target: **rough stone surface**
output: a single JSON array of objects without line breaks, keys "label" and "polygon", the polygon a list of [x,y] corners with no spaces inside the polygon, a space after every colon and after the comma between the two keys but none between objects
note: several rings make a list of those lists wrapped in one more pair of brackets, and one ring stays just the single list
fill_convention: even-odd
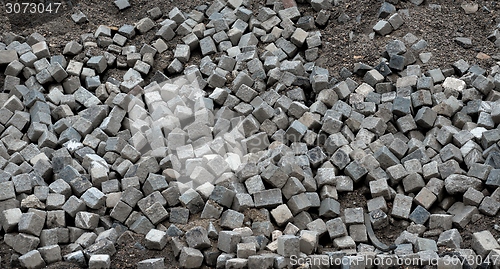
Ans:
[{"label": "rough stone surface", "polygon": [[[95,8],[80,0],[79,6],[63,5],[63,16],[52,16],[53,24],[40,23],[44,16],[30,16],[24,21],[7,14],[11,24],[0,38],[0,184],[0,225],[2,239],[10,252],[2,267],[40,268],[47,266],[94,268],[126,267],[149,268],[288,268],[292,257],[309,258],[327,257],[352,262],[365,255],[391,260],[401,257],[421,258],[421,268],[438,260],[438,268],[445,268],[446,254],[456,253],[495,257],[500,253],[493,222],[500,209],[500,132],[497,125],[500,121],[500,57],[494,47],[500,47],[500,32],[494,22],[495,1],[480,3],[426,3],[422,0],[390,0],[367,6],[325,0],[248,2],[241,0],[229,0],[180,6],[174,0],[154,8],[127,0],[117,0]],[[95,10],[106,11],[110,5],[115,14],[109,18],[130,17],[130,12],[142,15],[124,25],[86,24],[102,14],[83,14]],[[383,252],[371,233],[371,225],[382,242],[394,242],[397,249]],[[468,26],[449,36],[442,30],[458,19]],[[441,23],[436,35],[426,33],[433,18]],[[489,25],[489,33],[481,37],[476,25]],[[349,264],[335,267],[372,268],[370,264]],[[63,33],[70,38],[62,43],[56,42]],[[136,258],[146,259],[134,264],[124,264]],[[342,31],[357,24],[357,31]],[[419,32],[405,32],[417,25]],[[313,265],[300,267],[323,268],[329,266]],[[126,252],[129,258],[114,257]],[[57,23],[61,31],[50,29]],[[442,54],[451,48],[453,55]],[[159,252],[173,257],[158,257]],[[71,13],[71,20],[61,23]]]}]

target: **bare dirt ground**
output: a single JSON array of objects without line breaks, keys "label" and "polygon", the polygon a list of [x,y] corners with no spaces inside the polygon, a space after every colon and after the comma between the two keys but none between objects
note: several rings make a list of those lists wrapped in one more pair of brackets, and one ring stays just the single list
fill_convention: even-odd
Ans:
[{"label": "bare dirt ground", "polygon": [[[337,77],[340,69],[346,67],[352,70],[355,63],[362,62],[372,65],[377,64],[388,41],[396,38],[400,39],[409,32],[421,39],[425,39],[429,45],[425,51],[432,52],[433,56],[427,64],[420,63],[424,70],[440,67],[445,68],[461,58],[472,64],[477,64],[488,70],[498,60],[500,51],[486,38],[500,22],[500,4],[495,1],[475,1],[479,6],[479,10],[473,14],[466,15],[461,7],[462,1],[450,0],[428,0],[418,7],[408,2],[401,2],[395,6],[399,9],[407,9],[409,16],[405,18],[405,24],[398,30],[393,32],[390,36],[369,38],[373,26],[378,21],[377,14],[381,4],[380,0],[339,1],[341,4],[335,7],[328,25],[322,29],[323,45],[317,64],[327,68]],[[0,1],[0,41],[10,32],[24,36],[37,32],[45,36],[53,54],[61,53],[66,43],[72,40],[78,40],[82,34],[94,32],[99,25],[118,27],[124,24],[133,24],[147,15],[147,10],[158,6],[166,14],[175,6],[187,12],[206,2],[199,0],[184,1],[172,0],[129,0],[133,7],[120,12],[111,0],[61,0],[63,5],[57,14],[27,15],[6,15],[4,4],[8,1]],[[165,257],[168,268],[177,268],[178,264],[173,256],[170,246],[161,251],[152,251],[141,248],[142,236],[131,237],[117,246],[117,253],[112,260],[112,268],[135,268],[138,261],[155,257]],[[498,216],[493,218],[484,217],[461,230],[465,248],[470,247],[471,233],[487,229],[496,237],[500,236],[499,232],[492,227],[500,221]],[[351,193],[338,195],[343,208],[367,204],[362,189]],[[405,227],[399,222],[394,222],[389,228],[382,231],[376,231],[381,240],[387,243],[392,241]],[[12,268],[9,262],[12,252],[2,240],[0,244],[1,268]],[[162,70],[170,61],[173,54],[170,50],[157,57],[155,68]],[[75,24],[70,17],[78,9],[87,15],[89,21],[81,25]],[[472,38],[473,48],[465,49],[456,44],[453,39],[459,36]],[[132,43],[140,47],[147,40],[152,40],[155,30],[146,35],[136,37]],[[309,4],[298,4],[304,15],[315,15]],[[251,9],[255,12],[267,1],[248,0],[251,4]],[[47,268],[79,268],[74,265],[61,262]],[[108,71],[107,76],[120,78],[123,71]],[[336,17],[345,14],[350,18],[347,22],[339,23]],[[475,56],[480,52],[487,54],[489,59],[479,59]],[[430,8],[428,4],[440,4],[440,9]],[[170,48],[174,47],[178,39],[168,42]],[[3,84],[3,70],[0,70],[0,85]],[[191,224],[207,224],[196,220]],[[82,60],[86,55],[77,55]],[[197,57],[193,57],[193,63],[197,62]],[[166,221],[165,226],[170,226]]]}]

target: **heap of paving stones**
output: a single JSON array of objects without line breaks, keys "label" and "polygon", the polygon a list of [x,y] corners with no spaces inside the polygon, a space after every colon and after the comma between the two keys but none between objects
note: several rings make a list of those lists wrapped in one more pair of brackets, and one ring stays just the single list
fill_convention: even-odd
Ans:
[{"label": "heap of paving stones", "polygon": [[[117,30],[102,25],[93,33],[66,44],[62,55],[52,55],[45,38],[36,32],[27,37],[7,34],[0,45],[0,62],[5,74],[4,92],[0,94],[0,221],[4,242],[15,251],[10,263],[33,269],[62,260],[93,268],[109,268],[117,245],[132,233],[145,234],[145,248],[161,251],[169,243],[182,268],[199,268],[202,264],[219,268],[286,268],[294,257],[351,261],[363,256],[394,261],[395,257],[420,258],[422,262],[458,260],[471,255],[489,256],[500,255],[500,246],[489,230],[472,234],[472,249],[462,249],[461,229],[485,216],[496,216],[500,207],[500,129],[500,66],[485,70],[461,60],[444,69],[422,70],[418,64],[430,58],[426,42],[411,34],[388,43],[377,67],[359,63],[352,70],[342,69],[338,79],[313,62],[321,55],[321,34],[317,27],[328,24],[332,4],[326,0],[311,0],[316,16],[302,16],[297,7],[286,8],[272,0],[255,14],[238,0],[217,1],[187,13],[175,8],[165,13],[156,7],[134,25],[124,25]],[[407,220],[408,228],[395,237],[394,248],[384,250],[369,238],[370,229],[382,230],[395,220]],[[379,16],[383,20],[374,27],[374,33],[385,35],[405,23],[392,4],[383,2]],[[354,208],[341,208],[338,195],[359,190],[368,187],[367,203]],[[166,70],[152,71],[156,57],[170,48],[174,54]],[[136,268],[167,268],[161,256],[139,262]],[[136,36],[155,31],[154,39],[139,48],[129,44]],[[110,78],[103,82],[107,69],[127,69],[121,80]],[[75,56],[97,48],[103,49],[102,55],[87,57],[81,62]],[[85,14],[77,12],[72,17],[76,23],[86,22]],[[184,229],[186,223],[203,220],[209,225],[197,225]],[[171,49],[166,43],[178,36],[180,43]],[[452,249],[456,255],[452,257],[438,254]],[[128,1],[116,1],[117,7],[127,8]],[[191,55],[200,54],[202,59],[193,64]],[[249,217],[252,210],[261,218]],[[496,31],[489,40],[497,41]],[[366,227],[365,213],[371,224]],[[312,268],[330,268],[319,264]]]}]

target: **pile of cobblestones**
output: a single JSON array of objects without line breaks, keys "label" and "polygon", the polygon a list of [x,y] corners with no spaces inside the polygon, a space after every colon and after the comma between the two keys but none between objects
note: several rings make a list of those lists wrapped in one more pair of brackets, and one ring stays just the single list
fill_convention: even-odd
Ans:
[{"label": "pile of cobblestones", "polygon": [[[0,67],[6,78],[0,98],[0,225],[4,242],[15,251],[10,264],[36,269],[63,260],[92,268],[109,268],[121,237],[131,232],[144,235],[146,249],[160,250],[170,245],[182,268],[198,268],[203,265],[219,268],[289,268],[294,258],[354,260],[363,255],[389,261],[400,257],[419,258],[423,265],[437,259],[440,265],[472,255],[491,258],[500,255],[500,245],[489,230],[473,233],[471,249],[462,249],[461,229],[484,216],[496,216],[500,208],[500,105],[500,65],[487,70],[459,59],[452,66],[423,71],[419,64],[430,60],[427,42],[410,33],[387,44],[377,67],[358,62],[353,70],[341,69],[340,78],[333,77],[328,70],[316,65],[323,44],[319,28],[328,24],[333,3],[327,0],[310,0],[315,16],[303,15],[296,6],[284,8],[280,2],[262,6],[256,14],[240,0],[216,1],[186,13],[177,8],[165,12],[156,7],[134,25],[124,25],[117,29],[101,25],[96,31],[66,44],[62,55],[52,55],[45,38],[36,32],[26,37],[8,33],[0,44]],[[404,25],[404,18],[389,1],[382,3],[373,34],[386,35]],[[386,228],[395,219],[411,222],[389,247],[379,241],[373,231]],[[367,203],[354,208],[342,208],[339,194],[355,191],[367,187]],[[169,49],[175,52],[166,70],[153,70],[155,58]],[[137,268],[166,268],[163,257],[152,257],[137,264]],[[154,39],[139,48],[128,42],[153,31]],[[105,73],[113,68],[127,70],[121,80],[104,78]],[[204,218],[209,223],[182,230],[181,225]],[[103,52],[78,61],[75,56],[99,48]],[[71,16],[75,23],[86,23],[85,14],[78,12]],[[249,220],[248,210],[258,210],[264,219]],[[130,7],[127,1],[115,1],[119,10]],[[166,44],[177,36],[182,42],[171,48]],[[452,248],[459,256],[439,255]],[[201,54],[201,60],[193,64],[193,54]],[[497,30],[488,39],[497,43]],[[310,268],[331,268],[323,263]],[[468,40],[456,40],[459,45],[467,45]]]}]

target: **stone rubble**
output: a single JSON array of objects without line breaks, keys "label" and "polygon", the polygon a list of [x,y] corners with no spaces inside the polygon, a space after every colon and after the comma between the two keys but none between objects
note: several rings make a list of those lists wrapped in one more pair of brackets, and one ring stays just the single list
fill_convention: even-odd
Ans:
[{"label": "stone rubble", "polygon": [[[459,59],[453,66],[427,70],[420,67],[432,57],[426,41],[410,34],[388,43],[377,66],[358,63],[339,80],[315,63],[324,44],[317,27],[328,24],[332,1],[310,0],[316,18],[302,14],[296,6],[284,8],[278,3],[268,5],[255,14],[241,0],[217,1],[187,13],[178,8],[168,11],[154,8],[134,25],[122,25],[118,30],[101,24],[92,35],[66,43],[62,55],[52,55],[44,37],[35,32],[21,41],[0,44],[0,65],[5,75],[0,110],[0,225],[4,242],[16,252],[10,264],[37,269],[62,260],[91,268],[111,268],[117,245],[130,232],[144,235],[144,248],[159,251],[170,245],[181,268],[198,268],[203,265],[219,268],[287,268],[292,257],[333,258],[348,261],[362,255],[386,259],[415,256],[428,261],[435,258],[443,264],[442,247],[484,258],[499,255],[500,245],[488,229],[472,234],[472,249],[463,249],[463,228],[484,216],[496,216],[500,209],[500,108],[500,66],[485,70]],[[397,221],[409,223],[405,231],[395,237],[395,250],[383,251],[373,246],[364,221],[365,213],[376,231]],[[382,3],[373,32],[384,37],[399,29],[405,21],[391,1]],[[340,198],[347,193],[357,193],[365,185],[367,204],[345,209]],[[154,70],[155,57],[170,49],[174,55],[165,70]],[[169,268],[161,256],[139,262],[136,268]],[[139,48],[129,44],[136,36],[154,33],[154,41]],[[104,53],[81,60],[73,57],[89,50],[98,46]],[[105,82],[103,74],[115,68],[125,71],[121,80],[110,78]],[[473,46],[470,38],[458,37],[453,40],[465,49]],[[85,14],[77,12],[70,17],[76,24],[88,21]],[[499,29],[486,38],[500,47]],[[132,7],[127,0],[113,1],[119,10]],[[197,218],[209,225],[182,228]],[[258,211],[262,219],[249,219],[249,210]],[[179,44],[171,48],[165,43],[179,36]],[[200,62],[192,62],[195,53],[202,53]],[[411,0],[418,6],[424,1]]]}]

